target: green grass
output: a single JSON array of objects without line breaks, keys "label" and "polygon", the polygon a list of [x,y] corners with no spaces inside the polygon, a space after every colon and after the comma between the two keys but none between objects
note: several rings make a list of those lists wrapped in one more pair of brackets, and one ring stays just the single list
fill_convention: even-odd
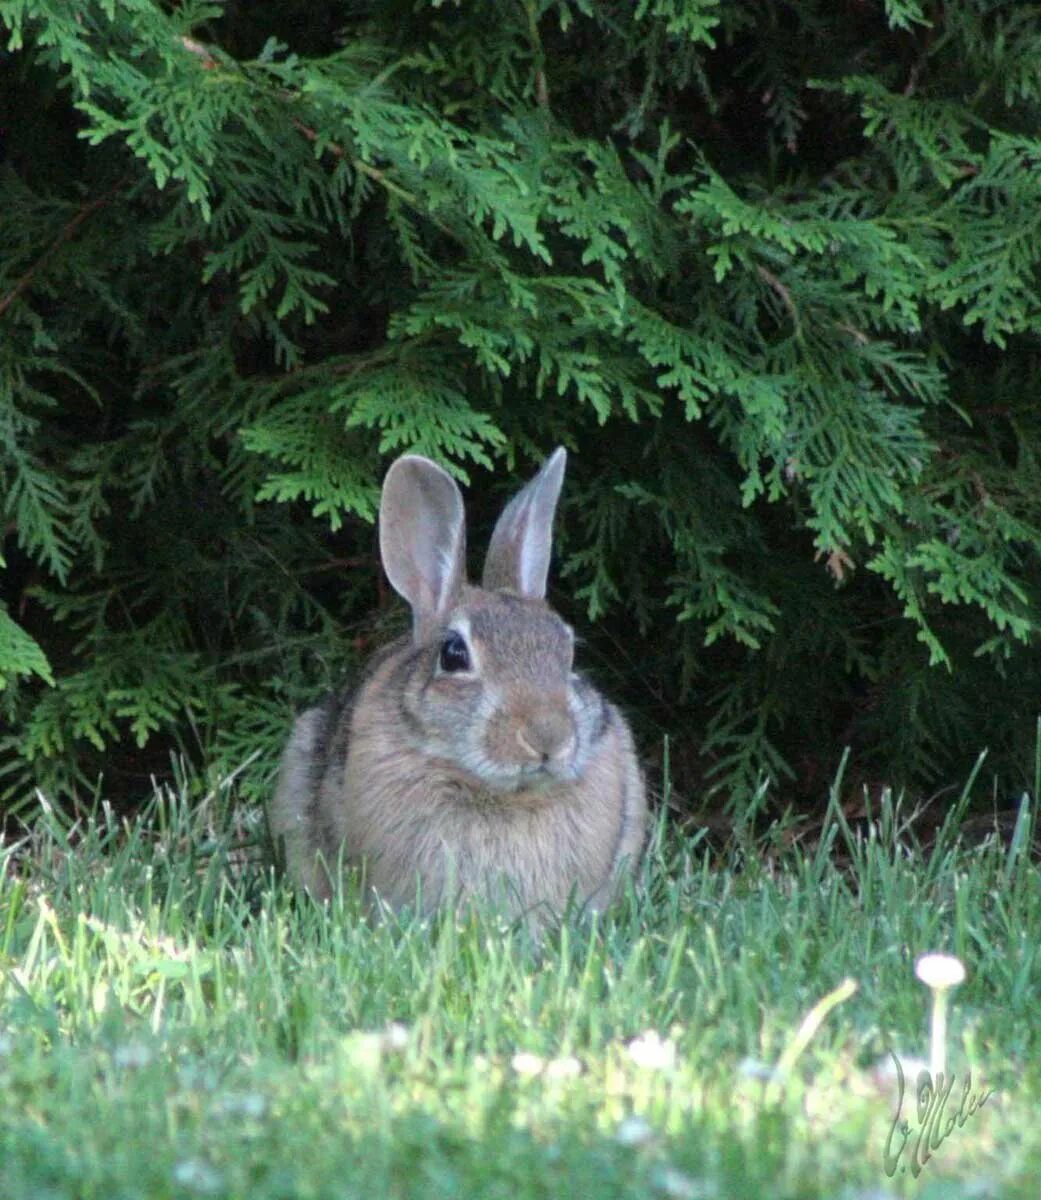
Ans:
[{"label": "green grass", "polygon": [[[960,848],[951,825],[927,853],[913,846],[895,803],[884,797],[871,836],[854,837],[835,808],[823,839],[810,850],[741,837],[722,859],[658,829],[640,887],[597,927],[572,919],[538,946],[490,913],[471,913],[458,920],[367,922],[350,888],[327,908],[295,897],[257,859],[237,850],[243,820],[220,789],[197,809],[161,793],[142,820],[126,825],[102,811],[71,828],[45,811],[27,842],[3,850],[0,901],[0,1192],[4,1200],[70,1197],[503,1197],[598,1197],[1037,1197],[1041,1168],[1041,875],[1029,859],[1027,808],[1013,847]],[[926,1055],[927,993],[912,975],[915,955],[940,948],[960,955],[970,974],[954,995],[948,1042],[956,1108],[965,1075],[996,1094],[937,1148],[919,1176],[882,1169],[894,1097],[875,1067],[889,1050]],[[805,1013],[849,976],[860,983],[855,995],[834,1007],[800,1054],[796,1034]],[[783,1056],[792,1065],[781,1077],[768,1072]],[[663,1043],[631,1042],[652,1029]],[[914,1095],[903,1110],[916,1131]]]}]

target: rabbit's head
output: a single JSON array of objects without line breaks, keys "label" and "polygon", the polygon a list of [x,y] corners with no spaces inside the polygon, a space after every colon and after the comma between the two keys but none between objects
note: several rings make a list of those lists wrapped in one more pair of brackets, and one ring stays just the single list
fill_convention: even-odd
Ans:
[{"label": "rabbit's head", "polygon": [[563,479],[566,455],[560,447],[505,508],[493,532],[480,588],[467,585],[465,565],[465,518],[462,498],[454,481],[443,469],[424,457],[406,454],[391,466],[384,481],[379,518],[381,558],[392,587],[410,604],[413,618],[412,649],[402,658],[394,681],[403,736],[438,765],[460,772],[482,790],[495,793],[538,792],[580,777],[597,722],[602,720],[602,703],[591,687],[572,673],[574,634],[544,601],[551,548],[552,522]]}]

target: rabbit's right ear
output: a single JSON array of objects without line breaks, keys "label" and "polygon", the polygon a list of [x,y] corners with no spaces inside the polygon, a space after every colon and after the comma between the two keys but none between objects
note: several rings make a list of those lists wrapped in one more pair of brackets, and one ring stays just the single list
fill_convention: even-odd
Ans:
[{"label": "rabbit's right ear", "polygon": [[553,520],[563,481],[566,462],[566,450],[559,447],[544,463],[538,473],[507,505],[494,528],[484,566],[482,586],[488,590],[509,589],[523,596],[544,598],[551,553]]},{"label": "rabbit's right ear", "polygon": [[391,465],[383,484],[379,516],[379,537],[382,563],[392,587],[409,603],[413,614],[413,641],[421,643],[457,602],[465,580],[465,517],[462,497],[452,477],[429,459],[416,455],[404,455]]}]

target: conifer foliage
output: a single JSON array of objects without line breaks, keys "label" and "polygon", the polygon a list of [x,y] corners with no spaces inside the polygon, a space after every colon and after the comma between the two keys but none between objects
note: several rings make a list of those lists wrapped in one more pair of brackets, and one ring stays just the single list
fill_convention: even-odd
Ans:
[{"label": "conifer foliage", "polygon": [[0,626],[0,768],[9,803],[43,789],[88,792],[100,768],[133,781],[161,768],[172,744],[263,791],[293,707],[338,680],[370,646],[385,597],[371,534],[380,477],[390,457],[408,448],[436,457],[472,486],[477,513],[495,511],[503,481],[560,442],[572,448],[554,601],[591,634],[584,659],[629,706],[652,754],[661,731],[674,738],[679,789],[736,794],[767,774],[815,789],[849,743],[864,777],[936,785],[985,745],[1021,763],[1041,695],[1037,645],[1041,535],[1041,11],[1035,5],[914,0],[478,0],[310,4],[305,0],[0,0],[0,491],[4,532]]}]

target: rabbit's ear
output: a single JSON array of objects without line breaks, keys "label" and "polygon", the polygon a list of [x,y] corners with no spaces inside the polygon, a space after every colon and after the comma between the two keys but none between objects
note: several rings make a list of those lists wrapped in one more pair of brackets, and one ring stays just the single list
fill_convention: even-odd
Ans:
[{"label": "rabbit's ear", "polygon": [[484,567],[482,586],[489,590],[508,589],[528,597],[544,598],[552,544],[552,523],[563,480],[566,461],[566,450],[559,446],[543,465],[539,472],[509,503],[501,515],[494,529]]},{"label": "rabbit's ear", "polygon": [[416,643],[423,641],[431,630],[457,602],[465,580],[465,517],[462,497],[454,480],[441,467],[419,455],[404,455],[391,464],[383,484],[379,517],[380,554],[390,584],[410,604],[413,614],[413,636]]}]

